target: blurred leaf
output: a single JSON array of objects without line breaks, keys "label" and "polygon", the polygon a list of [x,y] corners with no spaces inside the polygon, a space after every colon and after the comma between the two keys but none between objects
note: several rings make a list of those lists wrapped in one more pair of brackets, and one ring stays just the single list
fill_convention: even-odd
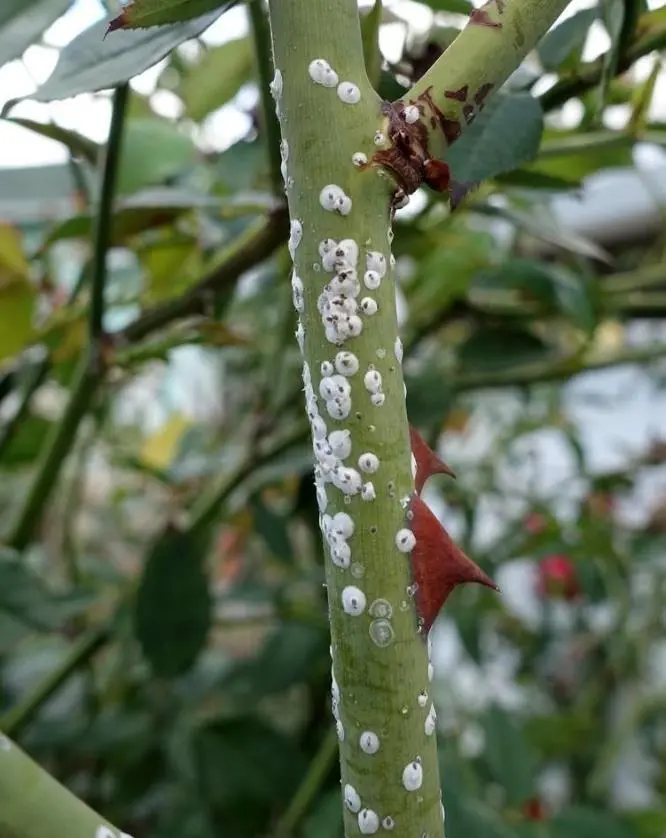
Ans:
[{"label": "blurred leaf", "polygon": [[114,31],[120,29],[137,29],[179,23],[210,12],[217,9],[218,15],[237,4],[238,0],[131,0],[118,17],[114,18],[109,24],[109,31]]},{"label": "blurred leaf", "polygon": [[252,189],[256,186],[259,176],[267,171],[266,166],[266,156],[264,147],[260,140],[256,139],[250,142],[242,140],[234,144],[219,156],[216,166],[216,175],[222,183],[225,192],[234,193]]},{"label": "blurred leaf", "polygon": [[445,156],[457,181],[480,181],[517,168],[537,156],[543,128],[543,114],[538,100],[528,94],[508,94],[498,93],[490,99],[460,139],[453,144]]},{"label": "blurred leaf", "polygon": [[154,118],[134,118],[127,123],[123,143],[119,173],[118,194],[125,194],[135,192],[144,187],[162,183],[195,163],[197,158],[197,151],[192,139],[188,136],[176,125],[164,119]]},{"label": "blurred leaf", "polygon": [[162,426],[145,440],[141,448],[139,460],[150,468],[161,470],[168,468],[179,448],[180,443],[184,435],[192,426],[192,421],[181,414],[174,414],[168,418]]},{"label": "blurred leaf", "polygon": [[425,4],[435,11],[438,12],[447,12],[465,15],[469,15],[472,5],[465,0],[423,0]]},{"label": "blurred leaf", "polygon": [[538,44],[537,50],[540,61],[544,69],[549,72],[559,72],[574,69],[581,57],[582,51],[587,38],[590,26],[599,17],[596,7],[579,11],[548,32]]},{"label": "blurred leaf", "polygon": [[279,515],[267,506],[260,494],[255,494],[250,501],[255,531],[262,537],[272,554],[283,562],[290,563],[293,559],[293,551],[288,531],[288,515]]},{"label": "blurred leaf", "polygon": [[576,806],[563,811],[552,818],[550,825],[552,838],[600,838],[636,838],[636,832],[629,826],[608,812],[580,806]]},{"label": "blurred leaf", "polygon": [[22,235],[17,229],[9,225],[0,223],[0,309],[3,319],[3,325],[0,331],[0,362],[26,347],[33,335],[33,314],[37,299],[35,290],[29,280],[29,266],[23,252]]},{"label": "blurred leaf", "polygon": [[55,69],[47,80],[30,98],[40,101],[48,101],[67,98],[82,93],[114,87],[141,73],[159,61],[178,45],[189,39],[196,37],[220,16],[218,10],[185,24],[180,24],[149,31],[121,31],[108,38],[104,38],[107,28],[107,21],[99,21],[81,33],[61,50]]},{"label": "blurred leaf", "polygon": [[152,241],[146,246],[140,248],[137,252],[141,265],[145,272],[144,288],[142,294],[142,302],[146,304],[156,303],[183,293],[202,273],[203,259],[195,238],[188,235],[174,236],[170,230],[163,241]]},{"label": "blurred leaf", "polygon": [[[111,239],[112,246],[120,246],[129,238],[148,229],[159,227],[172,223],[177,217],[193,209],[214,208],[218,206],[218,200],[201,195],[164,187],[148,189],[119,201],[114,212]],[[50,232],[45,242],[44,247],[65,239],[80,238],[89,238],[92,232],[94,220],[89,212],[70,217]]]},{"label": "blurred leaf", "polygon": [[149,552],[136,596],[135,624],[136,636],[155,674],[162,677],[174,677],[188,670],[192,665],[205,645],[211,621],[211,601],[204,564],[207,546],[207,538],[178,531],[169,526],[157,538]]},{"label": "blurred leaf", "polygon": [[195,121],[199,122],[230,100],[238,91],[242,84],[251,79],[254,59],[251,40],[247,37],[228,41],[220,46],[210,48],[199,62],[189,69],[177,91],[184,103],[187,115]]},{"label": "blurred leaf", "polygon": [[632,154],[633,140],[624,132],[596,132],[583,133],[572,131],[559,131],[547,130],[544,134],[544,139],[538,159],[527,167],[526,171],[548,175],[553,177],[580,181],[601,169],[632,165]]},{"label": "blurred leaf", "polygon": [[647,127],[649,120],[649,115],[655,92],[656,83],[663,70],[663,66],[661,61],[656,61],[653,66],[649,76],[644,83],[637,85],[632,95],[631,104],[631,114],[627,126],[627,132],[636,137],[640,137]]},{"label": "blurred leaf", "polygon": [[314,675],[317,662],[325,659],[328,643],[327,638],[322,630],[304,623],[292,622],[285,622],[269,635],[259,652],[253,659],[239,662],[225,676],[220,685],[225,694],[239,701],[250,702],[259,702],[266,696],[282,692],[298,684],[309,683]]},{"label": "blurred leaf", "polygon": [[522,259],[508,259],[494,272],[486,271],[476,276],[471,291],[472,295],[475,289],[502,289],[519,291],[524,299],[533,299],[559,311],[570,319],[576,326],[590,333],[596,325],[595,311],[589,287],[583,278],[562,266]]},{"label": "blurred leaf", "polygon": [[412,424],[426,426],[432,423],[442,423],[446,414],[453,403],[453,394],[451,390],[449,377],[434,365],[431,365],[417,375],[406,373],[405,377],[407,389],[407,410]]},{"label": "blurred leaf", "polygon": [[46,124],[40,123],[30,119],[15,117],[6,117],[7,122],[21,126],[42,136],[54,140],[63,144],[76,156],[83,158],[92,165],[96,165],[99,149],[98,144],[78,132],[64,128],[54,123]]},{"label": "blurred leaf", "polygon": [[383,0],[374,0],[374,5],[361,17],[361,27],[364,57],[367,75],[374,87],[378,85],[381,72],[382,55],[379,44],[379,35],[383,11]]},{"label": "blurred leaf", "polygon": [[29,46],[40,39],[46,29],[68,10],[71,4],[71,0],[2,0],[0,7],[0,65],[20,57]]},{"label": "blurred leaf", "polygon": [[253,807],[284,803],[293,791],[305,768],[305,761],[291,741],[257,718],[241,718],[216,722],[199,728],[193,733],[192,744],[198,789],[210,807],[221,809],[230,804]]},{"label": "blurred leaf", "polygon": [[580,179],[562,177],[528,168],[520,168],[513,171],[498,175],[495,179],[498,183],[504,186],[523,188],[529,189],[548,190],[555,192],[564,192],[579,189],[582,185]]},{"label": "blurred leaf", "polygon": [[603,21],[611,42],[610,47],[603,55],[603,70],[599,87],[599,99],[598,112],[600,116],[606,102],[608,87],[612,78],[617,74],[620,57],[620,50],[625,21],[625,0],[601,0],[600,8],[601,8]]},{"label": "blurred leaf", "polygon": [[484,716],[485,743],[484,758],[495,781],[505,788],[508,802],[513,805],[520,805],[534,794],[534,787],[537,766],[535,756],[527,741],[523,732],[509,714],[494,705]]},{"label": "blurred leaf", "polygon": [[19,422],[7,447],[0,458],[0,464],[3,469],[23,466],[34,461],[41,451],[42,445],[53,424],[40,416],[29,415]]},{"label": "blurred leaf", "polygon": [[303,838],[343,838],[343,814],[341,794],[337,789],[323,796],[317,801],[313,811],[306,820],[303,829]]},{"label": "blurred leaf", "polygon": [[20,230],[6,223],[0,223],[0,289],[13,280],[27,279],[29,275],[29,265],[23,251],[23,237]]},{"label": "blurred leaf", "polygon": [[554,354],[552,349],[532,333],[520,327],[506,326],[486,327],[478,330],[459,345],[457,354],[460,368],[466,372],[479,371],[502,370],[514,365],[518,365],[544,359]]}]

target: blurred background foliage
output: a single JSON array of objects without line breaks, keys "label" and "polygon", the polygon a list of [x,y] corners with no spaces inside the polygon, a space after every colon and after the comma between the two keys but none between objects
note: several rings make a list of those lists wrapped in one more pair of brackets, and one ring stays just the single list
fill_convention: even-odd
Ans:
[{"label": "blurred background foliage", "polygon": [[[44,102],[111,87],[161,61],[150,95],[133,86],[124,134],[108,264],[103,375],[84,410],[43,517],[28,524],[34,538],[24,551],[11,533],[66,405],[77,360],[84,350],[102,146],[88,134],[24,115],[23,103],[8,103],[2,119],[63,144],[69,160],[61,166],[0,169],[0,533],[0,726],[76,793],[137,838],[340,837],[340,789],[329,702],[330,668],[323,569],[283,227],[284,217],[256,81],[267,68],[267,51],[256,6],[249,31],[242,6],[238,35],[211,43],[201,34],[216,15],[181,28],[101,39],[103,20],[62,48],[53,74],[30,98]],[[449,154],[454,179],[483,181],[451,214],[439,195],[419,192],[395,223],[395,247],[410,419],[455,467],[458,481],[432,481],[427,499],[468,552],[500,581],[502,596],[457,590],[433,631],[438,732],[448,835],[481,838],[662,838],[666,833],[666,443],[665,439],[666,271],[661,181],[666,130],[660,50],[666,42],[666,9],[636,0],[604,0],[560,22]],[[394,99],[437,58],[463,23],[467,0],[432,0],[363,8],[366,44],[381,94]],[[67,9],[68,2],[8,0],[0,14],[0,57],[17,61]],[[233,271],[233,253],[265,223],[279,232]],[[239,127],[237,139],[221,149],[209,142],[220,113]],[[614,175],[609,198],[585,204],[596,178]],[[641,220],[634,197],[648,189],[652,211]],[[587,226],[571,224],[575,206],[587,206]],[[652,167],[635,166],[642,152]]]}]

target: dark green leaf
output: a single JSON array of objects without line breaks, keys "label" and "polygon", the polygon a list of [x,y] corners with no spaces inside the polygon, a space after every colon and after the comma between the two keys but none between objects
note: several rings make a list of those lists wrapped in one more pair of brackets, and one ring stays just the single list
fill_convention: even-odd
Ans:
[{"label": "dark green leaf", "polygon": [[525,189],[546,190],[554,192],[565,192],[578,189],[583,185],[580,179],[563,177],[553,175],[533,169],[525,168],[520,168],[510,172],[498,175],[495,181],[506,187],[516,187]]},{"label": "dark green leaf", "polygon": [[214,111],[229,101],[238,91],[241,85],[251,80],[254,60],[252,44],[248,37],[228,41],[220,46],[209,49],[198,63],[189,69],[176,91],[184,103],[187,115],[195,121],[201,121]]},{"label": "dark green leaf", "polygon": [[[191,138],[185,134],[173,123],[155,117],[131,119],[127,125],[123,143],[118,183],[118,194],[125,194],[135,192],[144,187],[162,183],[195,163],[197,158],[196,148]],[[159,153],[155,154],[155,149],[159,149]]]},{"label": "dark green leaf", "polygon": [[542,360],[550,354],[550,350],[542,340],[532,333],[517,327],[486,327],[475,332],[458,347],[458,358],[461,369],[465,371],[485,371],[505,369],[510,366]]},{"label": "dark green leaf", "polygon": [[601,7],[603,20],[611,42],[610,48],[604,53],[603,62],[603,70],[599,88],[599,99],[598,110],[600,114],[606,104],[609,87],[611,81],[617,73],[620,57],[621,38],[625,23],[625,0],[602,0]]},{"label": "dark green leaf", "polygon": [[379,35],[382,18],[383,8],[382,0],[374,0],[374,3],[368,12],[363,15],[361,25],[364,57],[367,75],[373,85],[377,86],[380,80],[382,56],[379,44]]},{"label": "dark green leaf", "polygon": [[576,806],[568,809],[555,816],[551,822],[551,832],[552,838],[604,838],[636,838],[636,831],[609,812],[581,806]]},{"label": "dark green leaf", "polygon": [[190,20],[195,17],[208,13],[215,10],[220,14],[235,5],[240,0],[133,0],[118,17],[113,19],[109,25],[109,30],[114,31],[120,29],[138,29],[177,23]]},{"label": "dark green leaf", "polygon": [[273,555],[284,562],[290,563],[293,558],[293,552],[288,530],[288,517],[276,513],[265,504],[260,494],[256,494],[251,500],[251,507],[253,515],[255,531],[263,538]]},{"label": "dark green leaf", "polygon": [[427,5],[435,11],[455,13],[465,15],[469,15],[472,5],[465,0],[424,0],[425,4]]},{"label": "dark green leaf", "polygon": [[177,676],[190,668],[205,644],[211,621],[211,601],[204,564],[208,538],[192,535],[167,528],[157,539],[149,553],[137,593],[135,620],[136,636],[155,674],[165,677]]},{"label": "dark green leaf", "polygon": [[2,0],[0,7],[0,65],[20,57],[29,46],[41,38],[43,32],[63,14],[67,11],[71,4],[71,0]]},{"label": "dark green leaf", "polygon": [[411,422],[415,425],[426,425],[443,422],[445,416],[453,403],[453,395],[445,374],[434,365],[415,375],[406,374],[407,396],[407,409]]},{"label": "dark green leaf", "polygon": [[342,838],[343,832],[342,801],[339,789],[328,793],[316,802],[313,812],[305,821],[303,832],[303,838]]},{"label": "dark green leaf", "polygon": [[101,21],[88,28],[69,43],[60,53],[58,61],[52,74],[47,80],[31,97],[39,101],[48,101],[66,98],[85,92],[101,90],[118,85],[141,73],[159,61],[173,49],[185,41],[198,36],[220,15],[218,10],[185,24],[178,24],[150,31],[123,31],[104,38],[107,26],[106,21]]},{"label": "dark green leaf", "polygon": [[40,416],[28,416],[23,418],[15,429],[10,441],[0,457],[0,464],[3,469],[23,466],[35,460],[41,450],[43,443],[52,427],[52,423]]},{"label": "dark green leaf", "polygon": [[537,47],[539,58],[543,67],[547,71],[556,71],[564,69],[570,69],[571,65],[579,60],[591,25],[598,16],[597,8],[592,8],[580,11],[568,18],[546,34]]},{"label": "dark green leaf", "polygon": [[221,809],[231,804],[254,807],[278,803],[283,805],[293,791],[305,767],[304,759],[292,742],[257,718],[244,718],[218,722],[199,728],[193,735],[192,746],[198,789],[211,807]]},{"label": "dark green leaf", "polygon": [[483,722],[485,733],[485,743],[484,758],[490,772],[495,780],[505,788],[508,802],[513,805],[519,805],[533,795],[537,767],[535,756],[525,737],[523,732],[509,714],[494,705],[485,715]]},{"label": "dark green leaf", "polygon": [[539,101],[528,94],[500,94],[492,97],[459,140],[454,143],[446,156],[454,178],[459,181],[475,181],[484,180],[514,169],[534,159],[538,152],[543,126],[543,115]]}]

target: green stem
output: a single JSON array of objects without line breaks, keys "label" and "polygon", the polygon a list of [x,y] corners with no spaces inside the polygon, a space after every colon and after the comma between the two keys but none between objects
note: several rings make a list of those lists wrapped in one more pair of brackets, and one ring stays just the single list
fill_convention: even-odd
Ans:
[{"label": "green stem", "polygon": [[[594,61],[579,65],[575,74],[560,80],[539,97],[544,111],[550,111],[561,106],[570,99],[586,92],[597,85],[602,78],[606,56],[605,54]],[[643,15],[639,21],[638,28],[639,36],[620,58],[617,67],[617,74],[627,70],[641,57],[653,51],[663,49],[666,44],[666,29],[658,16],[654,17],[660,9]],[[652,27],[652,19],[656,20],[656,24]]]},{"label": "green stem", "polygon": [[280,142],[279,126],[272,103],[269,86],[272,76],[272,69],[270,55],[270,29],[268,18],[263,0],[249,0],[248,7],[255,52],[261,108],[261,123],[263,130],[263,139],[266,147],[270,168],[272,189],[275,195],[283,196],[284,186],[281,171]]},{"label": "green stem", "polygon": [[19,551],[24,549],[29,543],[41,519],[41,514],[55,488],[62,465],[69,452],[74,441],[81,421],[87,410],[97,390],[100,378],[90,370],[94,365],[89,351],[84,351],[75,374],[68,402],[61,420],[49,435],[37,466],[37,471],[20,511],[16,522],[6,541],[7,545]]},{"label": "green stem", "polygon": [[54,835],[66,835],[70,838],[122,838],[123,834],[64,787],[33,761],[15,744],[8,738],[0,733],[0,837],[5,838],[49,838]]},{"label": "green stem", "polygon": [[27,381],[25,387],[18,409],[12,418],[8,420],[0,430],[0,460],[1,460],[16,432],[28,412],[31,400],[36,390],[40,387],[44,380],[49,369],[49,360],[45,358],[34,364]]},{"label": "green stem", "polygon": [[68,403],[61,420],[47,439],[38,464],[36,473],[7,543],[18,551],[24,549],[29,543],[55,487],[63,464],[75,440],[79,426],[101,383],[99,339],[101,335],[103,313],[106,257],[109,241],[113,195],[120,151],[121,137],[126,114],[127,85],[116,89],[107,151],[102,174],[102,183],[93,248],[94,262],[89,321],[89,344],[82,354],[74,379]]},{"label": "green stem", "polygon": [[[108,639],[110,631],[107,625],[101,625],[96,627],[77,640],[59,665],[51,672],[26,696],[17,704],[4,713],[0,719],[0,730],[11,736],[15,736],[23,730],[41,708],[68,679],[77,670],[87,663]],[[0,771],[0,786],[3,784]],[[0,823],[2,816],[0,806]],[[1,793],[0,799],[4,799]],[[0,752],[0,762],[2,757]]]},{"label": "green stem", "polygon": [[287,229],[287,218],[284,210],[279,209],[267,217],[253,224],[218,255],[205,278],[179,298],[157,305],[145,311],[133,322],[113,336],[118,347],[138,342],[157,330],[181,318],[205,313],[206,302],[210,297],[232,289],[237,279],[247,270],[268,257],[285,241]]},{"label": "green stem", "polygon": [[305,776],[275,829],[275,838],[289,838],[307,813],[329,774],[337,754],[337,738],[334,729],[330,729],[324,738],[318,750],[310,764]]},{"label": "green stem", "polygon": [[[425,721],[430,710],[427,649],[419,630],[411,589],[411,558],[397,548],[396,535],[409,525],[402,502],[414,489],[395,303],[395,280],[390,258],[389,182],[371,169],[354,166],[376,152],[375,134],[383,123],[380,101],[366,74],[356,0],[270,0],[269,6],[276,73],[273,84],[283,140],[288,149],[288,199],[291,222],[290,252],[294,261],[294,299],[300,318],[297,333],[303,348],[305,393],[316,440],[326,434],[331,451],[321,448],[315,472],[322,527],[338,512],[347,537],[339,542],[326,535],[326,575],[342,781],[348,803],[344,810],[345,835],[349,837],[394,824],[400,838],[443,837],[436,741]],[[339,387],[340,397],[323,396],[336,361],[339,369],[352,374],[331,380]],[[345,303],[336,318],[326,321],[317,306],[321,295],[333,307]],[[336,271],[346,290],[338,294],[329,285]],[[412,765],[418,757],[416,786],[412,792]],[[420,692],[426,693],[425,707],[417,701]]]},{"label": "green stem", "polygon": [[431,155],[442,157],[455,136],[466,129],[472,117],[482,106],[486,96],[498,89],[518,66],[568,5],[570,0],[489,0],[481,9],[473,12],[469,23],[442,55],[403,98],[411,102],[426,101],[423,97],[429,92],[439,113],[451,123],[445,126],[440,122],[433,128],[424,118],[423,123],[428,129]]},{"label": "green stem", "polygon": [[117,174],[120,157],[125,119],[130,90],[128,82],[116,88],[113,97],[112,114],[108,139],[104,155],[99,205],[94,228],[94,246],[92,272],[91,295],[89,314],[89,340],[91,345],[97,344],[103,332],[104,296],[107,272],[106,265],[107,255],[111,239],[112,225],[113,201]]}]

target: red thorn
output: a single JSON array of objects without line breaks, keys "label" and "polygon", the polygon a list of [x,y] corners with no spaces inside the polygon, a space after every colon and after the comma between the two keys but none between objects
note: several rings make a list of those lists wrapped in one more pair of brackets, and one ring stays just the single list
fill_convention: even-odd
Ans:
[{"label": "red thorn", "polygon": [[413,580],[417,587],[415,595],[418,615],[422,621],[421,632],[426,636],[435,619],[452,590],[458,585],[466,583],[478,583],[499,592],[498,587],[488,575],[460,550],[435,516],[418,495],[413,494],[408,509],[408,525],[413,531],[416,542],[411,554]]},{"label": "red thorn", "polygon": [[117,17],[109,21],[104,37],[105,39],[108,34],[112,32],[126,27],[129,21],[127,14],[127,10],[123,10]]},{"label": "red thorn", "polygon": [[415,485],[417,493],[420,494],[425,483],[433,474],[445,474],[454,478],[456,477],[455,472],[445,463],[441,460],[438,456],[428,445],[413,427],[409,425],[410,437],[410,443],[417,464],[415,479]]}]

